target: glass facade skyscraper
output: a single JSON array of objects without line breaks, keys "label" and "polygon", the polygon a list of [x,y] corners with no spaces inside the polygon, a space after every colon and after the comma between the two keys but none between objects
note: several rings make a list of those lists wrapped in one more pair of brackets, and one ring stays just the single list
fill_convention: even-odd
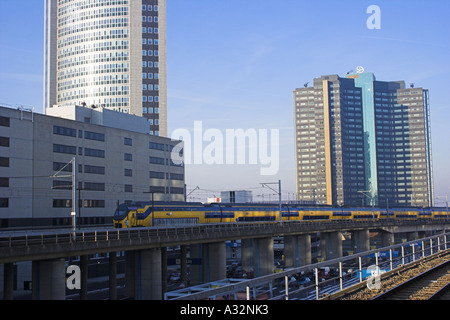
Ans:
[{"label": "glass facade skyscraper", "polygon": [[363,206],[375,205],[383,207],[402,206],[432,206],[433,188],[431,148],[429,101],[428,89],[410,87],[406,89],[404,81],[377,81],[372,73],[363,72],[342,77],[330,75],[314,79],[314,86],[295,89],[293,94],[294,104],[296,160],[296,191],[298,200],[316,201],[323,204]]},{"label": "glass facade skyscraper", "polygon": [[44,110],[55,106],[80,105],[102,107],[147,118],[149,125],[149,134],[167,136],[166,47],[166,4],[164,0],[45,0],[44,90]]}]

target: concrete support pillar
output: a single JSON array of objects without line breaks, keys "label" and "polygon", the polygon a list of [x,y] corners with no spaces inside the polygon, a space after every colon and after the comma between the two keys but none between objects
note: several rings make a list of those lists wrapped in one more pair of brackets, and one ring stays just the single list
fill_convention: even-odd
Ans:
[{"label": "concrete support pillar", "polygon": [[370,234],[368,229],[366,230],[362,230],[352,231],[351,242],[352,240],[352,248],[354,253],[358,253],[371,250],[370,249]]},{"label": "concrete support pillar", "polygon": [[168,291],[167,290],[168,273],[167,256],[167,247],[162,247],[161,250],[161,269],[162,289],[162,294],[163,294]]},{"label": "concrete support pillar", "polygon": [[117,253],[115,252],[110,252],[109,255],[109,296],[110,300],[117,300]]},{"label": "concrete support pillar", "polygon": [[420,238],[419,237],[419,236],[417,231],[413,232],[407,232],[406,237],[407,235],[407,241],[412,241]]},{"label": "concrete support pillar", "polygon": [[269,274],[273,273],[274,269],[274,259],[273,238],[272,237],[268,238],[244,239],[241,242],[241,247],[242,267],[245,272],[251,272],[254,277],[258,277]]},{"label": "concrete support pillar", "polygon": [[80,300],[86,300],[88,299],[87,295],[88,275],[88,257],[87,255],[84,255],[80,256],[80,288],[81,286],[80,293]]},{"label": "concrete support pillar", "polygon": [[304,235],[286,236],[284,238],[284,259],[286,267],[298,267],[310,264],[312,263],[311,254],[311,237],[308,233]]},{"label": "concrete support pillar", "polygon": [[192,262],[190,265],[190,285],[195,285],[199,284],[203,282],[202,269],[202,244],[195,244],[190,246],[190,257]]},{"label": "concrete support pillar", "polygon": [[[190,259],[192,262],[190,266],[190,285],[195,285],[201,283],[206,283],[227,278],[226,277],[226,242],[218,242],[216,243],[205,243],[197,245],[191,245],[190,250]],[[181,266],[182,270],[181,275],[183,278],[183,271],[185,268],[183,264],[187,263],[185,249],[182,248],[182,257]],[[181,280],[187,282],[187,276],[185,280]],[[182,262],[184,258],[185,262]]]},{"label": "concrete support pillar", "polygon": [[205,262],[204,267],[204,282],[208,283],[213,281],[225,279],[226,277],[226,242],[218,242],[216,243],[208,243],[203,245],[204,250],[202,260]]},{"label": "concrete support pillar", "polygon": [[343,256],[342,249],[342,232],[330,232],[326,233],[321,233],[321,250],[323,260],[328,260],[338,258]]},{"label": "concrete support pillar", "polygon": [[181,282],[185,287],[188,286],[187,271],[187,246],[185,245],[181,245],[180,248],[180,268],[181,278]]},{"label": "concrete support pillar", "polygon": [[125,254],[125,286],[126,296],[133,299],[135,298],[135,251],[126,251]]},{"label": "concrete support pillar", "polygon": [[3,299],[6,300],[13,300],[14,292],[14,264],[12,263],[7,263],[5,264],[4,265],[4,282]]},{"label": "concrete support pillar", "polygon": [[66,277],[65,259],[56,259],[54,260],[47,260],[33,261],[32,272],[32,298],[35,300],[65,300]]},{"label": "concrete support pillar", "polygon": [[161,250],[159,249],[151,249],[149,250],[140,250],[135,252],[135,299],[140,300],[162,300],[162,293]]},{"label": "concrete support pillar", "polygon": [[394,245],[394,233],[389,232],[385,231],[382,231],[381,234],[381,242],[382,242],[381,246],[383,247],[387,247],[393,245]]}]

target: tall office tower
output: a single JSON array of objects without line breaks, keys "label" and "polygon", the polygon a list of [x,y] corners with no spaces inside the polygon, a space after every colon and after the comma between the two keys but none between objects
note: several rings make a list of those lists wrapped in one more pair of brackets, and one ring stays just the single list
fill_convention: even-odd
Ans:
[{"label": "tall office tower", "polygon": [[55,106],[80,105],[102,107],[148,118],[150,134],[167,136],[166,26],[166,0],[45,0],[44,86],[44,110]]},{"label": "tall office tower", "polygon": [[433,187],[430,126],[429,94],[427,89],[411,87],[405,88],[404,81],[377,81],[372,73],[361,72],[356,74],[348,74],[344,77],[329,75],[314,79],[313,87],[306,85],[293,91],[295,124],[296,168],[296,190],[298,199],[314,201],[321,204],[364,206],[374,205],[382,207],[403,206],[433,206]]}]

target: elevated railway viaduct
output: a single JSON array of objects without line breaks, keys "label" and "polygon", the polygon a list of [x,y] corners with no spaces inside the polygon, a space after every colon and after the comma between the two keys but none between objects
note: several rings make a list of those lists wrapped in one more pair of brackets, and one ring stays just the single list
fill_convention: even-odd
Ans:
[{"label": "elevated railway viaduct", "polygon": [[15,262],[32,261],[32,299],[65,299],[66,279],[66,257],[80,256],[81,284],[81,299],[87,299],[87,255],[102,253],[109,253],[109,267],[110,299],[117,299],[117,252],[125,252],[125,278],[127,295],[134,299],[161,299],[166,288],[167,270],[167,247],[181,246],[181,278],[185,281],[187,269],[186,246],[190,246],[191,259],[197,259],[201,263],[191,267],[191,279],[207,282],[226,278],[226,240],[241,240],[242,267],[247,270],[253,269],[256,277],[273,273],[274,259],[273,237],[284,237],[284,254],[287,268],[311,264],[311,234],[320,233],[322,257],[327,260],[343,256],[342,241],[342,232],[351,232],[356,253],[370,250],[370,231],[380,231],[383,246],[388,246],[394,243],[394,233],[407,233],[410,241],[426,232],[440,233],[449,228],[450,221],[444,218],[438,221],[400,220],[386,220],[372,221],[300,221],[257,223],[240,223],[193,225],[163,228],[106,229],[94,231],[76,232],[32,232],[20,235],[0,235],[0,264],[4,265],[3,297],[10,300],[13,296],[13,267]]}]

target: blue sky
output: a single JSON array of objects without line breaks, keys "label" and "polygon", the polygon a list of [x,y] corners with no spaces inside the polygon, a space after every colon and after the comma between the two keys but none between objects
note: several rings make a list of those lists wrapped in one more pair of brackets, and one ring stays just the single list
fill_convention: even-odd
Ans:
[{"label": "blue sky", "polygon": [[[294,192],[294,147],[292,90],[324,74],[344,74],[362,64],[367,72],[373,72],[378,80],[391,81],[402,80],[430,90],[432,125],[435,194],[441,196],[450,191],[450,177],[448,137],[448,122],[450,118],[449,62],[450,42],[450,0],[421,1],[349,0],[338,1],[326,0],[317,1],[287,0],[272,1],[260,0],[167,0],[168,56],[168,118],[169,132],[179,128],[193,129],[194,121],[202,121],[203,128],[232,129],[278,129],[280,133],[280,171],[276,176],[261,176],[258,165],[190,165],[186,167],[186,181],[190,190],[198,186],[204,190],[218,191],[228,189],[251,188],[258,194],[260,183],[282,180],[284,199]],[[0,102],[13,105],[20,104],[35,107],[38,112],[42,112],[43,25],[43,0],[0,0]],[[381,30],[369,30],[365,22],[369,17],[365,10],[373,4],[381,8]]]}]

